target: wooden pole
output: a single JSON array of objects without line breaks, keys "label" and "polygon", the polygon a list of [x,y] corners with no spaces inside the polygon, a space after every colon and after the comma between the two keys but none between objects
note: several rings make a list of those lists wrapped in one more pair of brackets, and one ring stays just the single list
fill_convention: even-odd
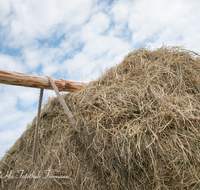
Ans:
[{"label": "wooden pole", "polygon": [[[44,89],[53,89],[51,85],[46,77],[43,77],[26,74],[15,72],[0,70],[0,83],[12,85],[22,86],[29,87]],[[85,85],[85,83],[77,82],[70,81],[61,79],[53,79],[59,91],[63,91],[72,92],[79,90]]]},{"label": "wooden pole", "polygon": [[40,116],[42,104],[43,93],[44,89],[40,89],[40,95],[38,109],[38,113],[36,123],[34,138],[33,152],[32,155],[32,161],[33,165],[35,163],[36,155],[37,148],[38,144],[38,132],[40,125]]}]

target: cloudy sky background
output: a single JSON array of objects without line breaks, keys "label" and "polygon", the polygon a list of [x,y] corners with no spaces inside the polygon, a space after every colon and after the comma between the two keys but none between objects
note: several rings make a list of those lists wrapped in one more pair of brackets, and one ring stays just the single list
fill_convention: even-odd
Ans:
[{"label": "cloudy sky background", "polygon": [[[142,46],[149,46],[154,49],[163,45],[174,46],[184,45],[188,49],[192,50],[199,53],[200,51],[200,0],[114,0],[33,0],[0,0],[0,69],[42,76],[50,76],[54,78],[61,78],[69,80],[87,82],[98,77],[100,73],[100,71],[115,65],[121,62],[127,53]],[[26,130],[27,124],[31,122],[36,115],[39,95],[39,89],[34,89],[22,87],[0,84],[0,157],[4,155],[6,150],[8,150],[21,135]],[[47,98],[55,95],[53,91],[45,90],[44,103]]]}]

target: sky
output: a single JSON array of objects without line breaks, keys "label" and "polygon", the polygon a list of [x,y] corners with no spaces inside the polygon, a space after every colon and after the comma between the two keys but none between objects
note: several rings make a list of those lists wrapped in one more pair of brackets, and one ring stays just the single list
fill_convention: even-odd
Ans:
[{"label": "sky", "polygon": [[[120,63],[129,52],[137,49],[142,46],[146,46],[152,49],[159,48],[164,45],[169,46],[180,46],[184,45],[185,48],[200,53],[200,1],[198,0],[82,0],[0,0],[0,70],[6,70],[41,76],[49,76],[53,78],[64,79],[81,82],[88,82],[100,76],[100,72],[115,65]],[[0,84],[0,157],[4,156],[6,151],[10,148],[26,129],[36,115],[39,98],[39,89]],[[56,96],[54,92],[50,90],[45,90],[43,104],[49,97]]]}]

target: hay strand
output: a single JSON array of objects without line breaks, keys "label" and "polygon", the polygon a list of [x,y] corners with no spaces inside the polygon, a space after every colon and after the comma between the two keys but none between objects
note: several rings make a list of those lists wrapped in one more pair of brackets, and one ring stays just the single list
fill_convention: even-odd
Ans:
[{"label": "hay strand", "polygon": [[[200,58],[198,54],[178,47],[163,47],[153,51],[146,48],[141,48],[129,53],[120,64],[105,71],[97,80],[91,81],[88,85],[83,87],[80,91],[63,95],[64,99],[73,115],[78,121],[76,130],[71,127],[57,98],[50,98],[41,113],[41,126],[38,133],[39,149],[35,166],[35,174],[39,172],[42,177],[35,179],[20,178],[12,179],[5,177],[1,179],[1,187],[5,189],[99,189],[133,189],[137,190],[156,189],[180,190],[185,189],[200,189],[200,84]],[[0,163],[1,176],[6,176],[6,172],[12,170],[14,175],[18,176],[17,170],[24,170],[24,174],[29,174],[33,172],[30,166],[35,119],[3,158]],[[58,178],[54,176],[68,176],[68,178]],[[51,172],[47,178],[47,170]]]}]

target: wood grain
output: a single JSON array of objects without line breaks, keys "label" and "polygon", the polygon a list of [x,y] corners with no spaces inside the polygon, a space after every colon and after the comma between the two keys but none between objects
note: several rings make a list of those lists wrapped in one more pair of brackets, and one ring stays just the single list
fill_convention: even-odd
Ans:
[{"label": "wood grain", "polygon": [[[13,85],[28,87],[38,88],[47,89],[53,89],[48,80],[46,77],[34,76],[35,75],[26,74],[15,72],[10,71],[0,70],[0,83],[6,84]],[[77,82],[61,79],[53,79],[53,80],[60,92],[61,91],[73,92],[81,89],[86,83]]]}]

